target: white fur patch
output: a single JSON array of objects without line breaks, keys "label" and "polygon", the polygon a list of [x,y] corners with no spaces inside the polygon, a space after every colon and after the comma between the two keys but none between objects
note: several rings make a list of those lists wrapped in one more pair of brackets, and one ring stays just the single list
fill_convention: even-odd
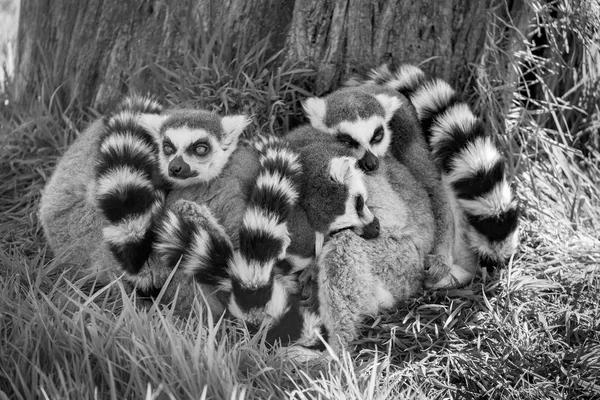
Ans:
[{"label": "white fur patch", "polygon": [[277,173],[272,174],[264,170],[259,176],[256,181],[256,187],[266,192],[272,191],[273,192],[281,192],[284,196],[287,203],[291,206],[295,205],[298,198],[298,193],[295,187],[289,179]]},{"label": "white fur patch", "polygon": [[436,117],[431,127],[431,145],[435,152],[437,147],[441,140],[445,139],[452,138],[451,133],[454,129],[458,129],[463,132],[469,132],[477,122],[477,118],[473,114],[469,106],[464,103],[458,103],[447,110],[441,115]]},{"label": "white fur patch", "polygon": [[475,216],[488,216],[498,215],[510,209],[515,209],[517,206],[517,202],[513,199],[512,192],[506,180],[503,180],[496,185],[491,191],[480,197],[478,197],[472,200],[465,200],[459,199],[458,202],[463,210]]},{"label": "white fur patch", "polygon": [[129,133],[113,133],[105,138],[102,143],[100,149],[100,153],[108,153],[114,151],[123,154],[129,153],[136,154],[141,154],[148,158],[151,163],[154,158],[154,152],[151,146],[139,138]]},{"label": "white fur patch", "polygon": [[326,104],[325,100],[317,97],[307,98],[303,103],[303,108],[313,127],[322,131],[330,133],[334,133],[334,131],[326,126],[325,122],[326,108]]},{"label": "white fur patch", "polygon": [[109,119],[108,124],[110,127],[114,127],[116,125],[127,125],[131,123],[137,123],[139,116],[135,113],[129,110],[125,110],[119,112],[114,115]]},{"label": "white fur patch", "polygon": [[148,212],[139,216],[121,222],[117,225],[111,225],[104,228],[103,233],[104,239],[109,243],[116,245],[122,245],[138,241],[144,237],[152,221],[152,216]]},{"label": "white fur patch", "polygon": [[378,115],[373,115],[366,119],[358,119],[354,121],[342,121],[336,126],[338,131],[348,134],[355,140],[361,144],[364,148],[369,149],[371,148],[370,141],[376,128],[382,125],[385,126],[388,120]]},{"label": "white fur patch", "polygon": [[266,152],[262,155],[260,159],[261,165],[264,165],[264,161],[271,160],[276,162],[278,161],[282,163],[288,164],[291,171],[297,173],[302,171],[302,165],[299,160],[299,155],[287,149],[279,149],[267,148]]},{"label": "white fur patch", "polygon": [[140,107],[144,109],[148,109],[161,110],[163,109],[162,105],[152,98],[147,96],[139,95],[141,94],[134,93],[125,98],[121,103],[121,107],[127,109],[131,109],[135,105],[136,107]]},{"label": "white fur patch", "polygon": [[378,307],[379,308],[372,313],[376,313],[383,309],[391,309],[396,303],[394,297],[391,292],[386,289],[383,284],[379,284],[375,289],[374,295],[374,299]]},{"label": "white fur patch", "polygon": [[367,81],[367,83],[372,84],[376,84],[377,81],[388,80],[391,76],[392,75],[387,64],[384,64],[380,66],[372,69],[371,70],[368,74],[368,75],[371,80],[372,81]]},{"label": "white fur patch", "polygon": [[275,260],[262,264],[258,262],[246,260],[237,250],[229,263],[231,276],[236,278],[247,287],[258,287],[266,285],[269,281]]},{"label": "white fur patch", "polygon": [[166,217],[163,221],[158,231],[158,239],[154,246],[155,249],[161,254],[169,254],[175,251],[179,251],[177,245],[179,244],[173,242],[173,238],[180,229],[180,220],[178,216],[172,211],[168,210],[166,213]]},{"label": "white fur patch", "polygon": [[325,238],[323,234],[319,232],[315,232],[315,257],[319,257],[323,250],[323,247],[325,242]]},{"label": "white fur patch", "polygon": [[448,178],[452,182],[475,175],[479,171],[484,170],[490,170],[502,157],[492,142],[490,138],[479,138],[472,142],[456,156],[452,160],[452,172],[448,174]]},{"label": "white fur patch", "polygon": [[150,114],[140,114],[138,117],[138,121],[140,125],[144,128],[156,139],[158,139],[160,135],[160,130],[165,121],[168,119],[168,115]]},{"label": "white fur patch", "polygon": [[390,120],[395,112],[404,104],[401,99],[397,97],[384,94],[376,94],[375,97],[383,107],[385,111],[386,117],[385,116],[386,122]]},{"label": "white fur patch", "polygon": [[303,257],[291,254],[286,254],[285,259],[292,265],[292,269],[289,273],[293,273],[301,271],[307,268],[313,263],[314,259],[313,257]]},{"label": "white fur patch", "polygon": [[367,191],[364,182],[364,174],[356,166],[356,159],[352,157],[334,157],[331,161],[329,175],[335,181],[346,185],[351,195],[355,195],[359,194],[363,195],[365,202],[367,199]]},{"label": "white fur patch", "polygon": [[[207,131],[203,129],[192,129],[186,126],[166,129],[164,133],[164,137],[169,139],[176,149],[178,154],[180,154],[184,151],[191,145],[195,142],[202,139],[206,139],[215,136]],[[211,145],[216,144],[211,141]]]},{"label": "white fur patch", "polygon": [[103,176],[98,179],[97,188],[97,195],[105,195],[112,192],[117,192],[125,186],[131,186],[150,189],[153,190],[154,188],[152,184],[143,173],[129,166],[121,165],[106,172]]},{"label": "white fur patch", "polygon": [[266,312],[271,318],[278,319],[288,310],[288,300],[289,294],[287,289],[285,285],[280,282],[279,279],[275,279],[273,283],[273,290],[271,300],[267,304],[265,310]]},{"label": "white fur patch", "polygon": [[265,212],[259,208],[253,207],[246,211],[243,221],[243,225],[250,230],[257,231],[268,232],[275,237],[283,241],[285,250],[289,244],[290,241],[289,234],[286,223],[278,223],[278,217]]},{"label": "white fur patch", "polygon": [[446,104],[456,92],[444,81],[440,79],[437,79],[426,83],[422,86],[411,96],[411,100],[417,111],[419,120],[421,120],[427,116],[425,110],[430,108],[437,109],[440,104]]},{"label": "white fur patch", "polygon": [[251,122],[245,115],[235,115],[233,116],[224,116],[221,120],[221,124],[222,128],[225,133],[225,137],[223,141],[223,146],[227,147],[236,142],[240,135],[244,130]]},{"label": "white fur patch", "polygon": [[193,256],[183,260],[181,267],[183,268],[184,272],[191,276],[193,276],[197,272],[207,266],[200,263],[199,261],[207,256],[208,250],[207,244],[209,240],[209,235],[205,230],[200,230],[195,232],[190,245],[190,249]]},{"label": "white fur patch", "polygon": [[421,69],[416,66],[408,64],[406,64],[399,67],[394,74],[394,78],[387,83],[386,85],[391,88],[398,91],[411,90],[415,90],[419,84],[421,80],[425,77],[425,73]]},{"label": "white fur patch", "polygon": [[451,264],[449,273],[437,282],[432,284],[428,284],[427,287],[434,289],[445,289],[462,286],[467,284],[473,279],[473,274],[460,266],[455,264]]},{"label": "white fur patch", "polygon": [[302,332],[300,337],[297,343],[304,346],[310,346],[319,343],[320,339],[319,338],[318,333],[320,333],[320,329],[323,325],[323,322],[320,316],[305,309],[302,309],[301,311],[303,318],[303,323]]}]

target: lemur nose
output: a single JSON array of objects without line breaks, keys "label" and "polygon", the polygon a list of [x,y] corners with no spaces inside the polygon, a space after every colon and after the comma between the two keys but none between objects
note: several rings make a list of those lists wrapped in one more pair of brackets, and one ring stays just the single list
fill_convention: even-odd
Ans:
[{"label": "lemur nose", "polygon": [[169,168],[170,173],[174,175],[176,175],[181,172],[182,168],[182,166],[180,165],[171,165]]},{"label": "lemur nose", "polygon": [[367,151],[363,157],[359,161],[359,167],[363,170],[367,172],[371,172],[377,170],[379,165],[379,162],[377,157],[372,153],[368,151]]},{"label": "lemur nose", "polygon": [[364,227],[363,232],[361,236],[365,239],[373,239],[378,237],[380,233],[380,225],[379,221],[377,217],[374,217],[373,221],[371,223]]}]

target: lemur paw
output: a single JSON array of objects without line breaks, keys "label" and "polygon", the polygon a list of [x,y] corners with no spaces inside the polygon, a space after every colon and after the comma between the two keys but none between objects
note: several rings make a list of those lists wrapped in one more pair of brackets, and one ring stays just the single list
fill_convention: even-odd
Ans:
[{"label": "lemur paw", "polygon": [[471,280],[473,275],[468,271],[456,264],[452,264],[451,266],[444,266],[447,270],[444,275],[434,274],[436,275],[429,274],[424,285],[431,289],[444,289],[455,288],[467,285]]}]

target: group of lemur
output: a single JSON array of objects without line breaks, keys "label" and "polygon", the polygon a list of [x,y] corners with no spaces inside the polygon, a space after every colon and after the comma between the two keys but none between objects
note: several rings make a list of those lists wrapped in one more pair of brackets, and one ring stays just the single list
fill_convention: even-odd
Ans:
[{"label": "group of lemur", "polygon": [[479,118],[444,80],[428,77],[420,68],[406,64],[392,71],[386,66],[373,70],[369,79],[353,80],[325,97],[306,99],[303,107],[310,122],[280,137],[250,133],[247,140],[239,138],[251,121],[244,115],[222,116],[203,110],[167,109],[150,97],[130,95],[112,113],[90,125],[64,154],[42,196],[40,215],[47,240],[56,255],[86,266],[104,282],[118,275],[144,293],[170,293],[164,282],[170,279],[172,297],[193,297],[199,291],[213,312],[224,312],[254,328],[267,326],[267,339],[319,350],[325,346],[321,338],[339,347],[356,338],[358,322],[365,316],[389,309],[426,287],[435,289],[467,284],[480,266],[501,265],[516,251],[518,236],[518,204],[505,175],[505,161]]}]

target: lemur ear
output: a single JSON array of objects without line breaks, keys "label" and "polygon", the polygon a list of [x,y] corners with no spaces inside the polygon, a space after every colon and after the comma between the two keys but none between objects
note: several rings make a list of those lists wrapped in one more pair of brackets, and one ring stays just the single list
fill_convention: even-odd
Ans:
[{"label": "lemur ear", "polygon": [[329,175],[332,180],[339,183],[344,184],[349,180],[356,171],[356,166],[357,160],[353,157],[336,157],[331,160],[330,165]]},{"label": "lemur ear", "polygon": [[379,94],[375,96],[384,109],[386,116],[386,120],[389,120],[398,109],[403,105],[402,100],[397,97],[384,94]]},{"label": "lemur ear", "polygon": [[310,121],[311,125],[315,128],[320,130],[327,131],[328,129],[324,121],[326,113],[326,102],[321,98],[315,97],[306,99],[303,103],[303,108]]},{"label": "lemur ear", "polygon": [[237,141],[237,140],[246,127],[250,124],[251,120],[247,116],[243,115],[234,115],[230,116],[226,116],[221,119],[221,126],[225,134],[223,141],[223,145],[227,147],[231,144]]},{"label": "lemur ear", "polygon": [[168,117],[168,115],[154,114],[140,114],[139,118],[139,122],[141,126],[145,128],[154,138],[158,138],[160,134],[160,130],[162,126]]}]

